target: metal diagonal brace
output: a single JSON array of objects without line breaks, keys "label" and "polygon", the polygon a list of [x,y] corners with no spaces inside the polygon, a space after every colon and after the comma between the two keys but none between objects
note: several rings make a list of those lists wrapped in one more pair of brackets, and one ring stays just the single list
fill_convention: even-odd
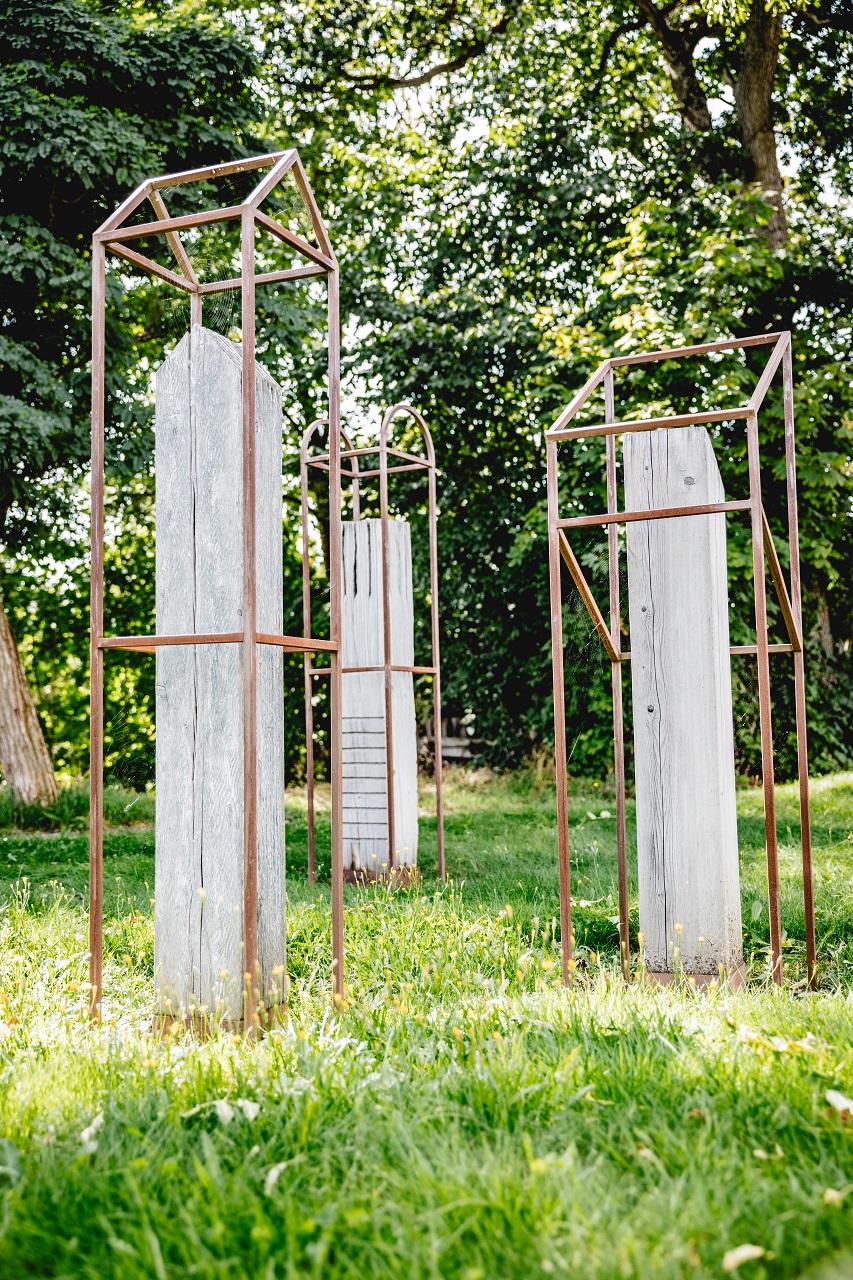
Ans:
[{"label": "metal diagonal brace", "polygon": [[774,584],[790,641],[791,647],[796,654],[803,651],[802,637],[796,622],[784,579],[782,570],[765,510],[762,503],[761,512],[764,548],[767,558],[772,580]]},{"label": "metal diagonal brace", "polygon": [[559,529],[560,552],[594,624],[596,630],[603,643],[611,662],[621,662],[621,657],[603,617],[597,605],[578,561],[573,552],[563,531]]}]

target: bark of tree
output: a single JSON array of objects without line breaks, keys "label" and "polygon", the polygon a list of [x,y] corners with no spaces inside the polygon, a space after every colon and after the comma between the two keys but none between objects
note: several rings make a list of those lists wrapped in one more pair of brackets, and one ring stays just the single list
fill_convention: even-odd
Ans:
[{"label": "bark of tree", "polygon": [[734,84],[734,95],[744,143],[750,155],[754,172],[751,176],[759,186],[773,209],[767,229],[767,237],[774,249],[781,247],[788,240],[788,228],[783,202],[783,185],[778,163],[777,147],[772,118],[772,94],[778,62],[782,28],[782,13],[779,7],[768,8],[764,0],[752,0],[739,71]]},{"label": "bark of tree", "polygon": [[713,126],[705,92],[697,75],[693,58],[694,41],[690,41],[683,31],[668,24],[664,13],[648,0],[637,0],[637,6],[662,46],[671,83],[685,127],[692,132],[708,132]]},{"label": "bark of tree", "polygon": [[[783,185],[778,163],[777,147],[772,118],[772,97],[782,33],[782,13],[779,7],[768,8],[766,0],[751,0],[751,6],[737,68],[733,77],[735,104],[742,137],[750,158],[750,170],[746,175],[747,181],[757,183],[772,208],[766,234],[771,245],[777,249],[787,242],[788,230],[783,201]],[[685,128],[692,132],[711,131],[712,121],[705,92],[695,68],[693,52],[697,42],[703,35],[714,34],[704,23],[682,29],[668,22],[667,10],[658,9],[651,0],[636,0],[636,7],[654,33],[662,48],[672,87]]]},{"label": "bark of tree", "polygon": [[49,804],[57,801],[58,789],[52,764],[25,675],[16,643],[3,604],[0,598],[0,768],[7,783],[21,802],[32,804]]}]

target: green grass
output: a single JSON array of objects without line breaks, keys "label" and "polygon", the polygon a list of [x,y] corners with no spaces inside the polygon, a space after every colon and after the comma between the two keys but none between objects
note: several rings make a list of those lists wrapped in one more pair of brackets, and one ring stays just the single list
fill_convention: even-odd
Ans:
[{"label": "green grass", "polygon": [[[461,1277],[701,1277],[722,1275],[726,1252],[748,1243],[766,1251],[732,1274],[748,1277],[792,1277],[853,1247],[853,1124],[826,1101],[827,1089],[853,1094],[853,847],[853,776],[820,780],[813,788],[821,992],[803,993],[795,796],[779,788],[787,989],[779,993],[767,983],[760,793],[739,792],[745,934],[751,986],[743,993],[656,990],[640,979],[626,989],[615,970],[615,850],[612,794],[580,784],[571,804],[578,969],[573,990],[560,990],[553,799],[547,779],[453,780],[448,795],[447,852],[454,883],[442,889],[434,879],[435,822],[422,820],[424,882],[409,891],[347,890],[347,998],[342,1010],[330,1003],[328,886],[306,883],[304,802],[294,794],[288,814],[290,1024],[252,1045],[223,1033],[200,1044],[182,1033],[165,1042],[151,1037],[153,840],[150,828],[112,830],[106,839],[106,1020],[97,1028],[86,1020],[86,836],[78,833],[0,836],[0,1276],[122,1277]],[[321,874],[328,861],[328,826],[321,826]],[[850,1259],[825,1275],[853,1276]]]},{"label": "green grass", "polygon": [[[49,806],[22,803],[6,785],[0,786],[0,829],[9,828],[47,832],[84,831],[88,825],[89,795],[88,782],[80,781],[61,788],[56,804]],[[154,799],[152,794],[134,792],[119,786],[114,785],[105,787],[104,800],[105,820],[114,827],[154,822]]]}]

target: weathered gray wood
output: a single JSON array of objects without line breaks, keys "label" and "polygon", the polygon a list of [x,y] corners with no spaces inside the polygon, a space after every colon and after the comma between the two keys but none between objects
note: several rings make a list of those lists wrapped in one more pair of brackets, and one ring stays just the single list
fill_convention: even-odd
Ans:
[{"label": "weathered gray wood", "polygon": [[[344,867],[350,869],[383,872],[388,863],[387,798],[384,672],[348,673],[343,676],[343,717]],[[377,519],[343,523],[342,663],[345,667],[381,665],[384,661],[381,522]],[[413,681],[411,673],[392,673],[395,858],[396,865],[416,865],[418,834],[417,795],[417,749]],[[391,665],[414,665],[412,577],[410,530],[408,523],[391,519],[388,526],[391,639]]]},{"label": "weathered gray wood", "polygon": [[[243,719],[242,646],[230,644],[164,647],[157,652],[156,745],[155,971],[160,1006],[178,1014],[202,1007],[238,1018],[243,1005]],[[242,630],[242,370],[240,346],[210,331],[195,326],[164,362],[156,379],[156,608],[158,632],[172,634]],[[285,951],[283,765],[283,655],[279,649],[261,645],[258,654],[258,942],[262,989],[281,988]],[[256,544],[258,629],[282,632],[281,392],[260,364],[256,373]]]},{"label": "weathered gray wood", "polygon": [[[634,726],[640,922],[647,966],[653,972],[672,973],[675,947],[679,947],[679,966],[688,973],[714,974],[720,965],[733,972],[742,962],[742,947],[727,585],[725,515],[719,514],[627,524],[627,547],[631,664]],[[723,487],[707,429],[691,427],[625,436],[624,451],[626,510],[637,510],[725,501]]]}]

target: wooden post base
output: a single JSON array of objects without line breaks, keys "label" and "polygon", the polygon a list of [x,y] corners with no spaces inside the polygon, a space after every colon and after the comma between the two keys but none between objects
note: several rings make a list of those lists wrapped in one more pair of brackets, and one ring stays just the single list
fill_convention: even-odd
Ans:
[{"label": "wooden post base", "polygon": [[724,970],[717,974],[695,974],[646,971],[648,980],[662,986],[666,986],[686,984],[699,990],[705,990],[713,983],[717,983],[719,987],[727,986],[731,990],[744,989],[746,985],[745,965],[742,963],[728,971]]},{"label": "wooden post base", "polygon": [[344,872],[344,879],[346,883],[365,885],[370,884],[390,884],[392,888],[405,888],[419,883],[421,879],[420,869],[416,866],[408,864],[401,866],[375,870],[371,868],[347,868]]}]

